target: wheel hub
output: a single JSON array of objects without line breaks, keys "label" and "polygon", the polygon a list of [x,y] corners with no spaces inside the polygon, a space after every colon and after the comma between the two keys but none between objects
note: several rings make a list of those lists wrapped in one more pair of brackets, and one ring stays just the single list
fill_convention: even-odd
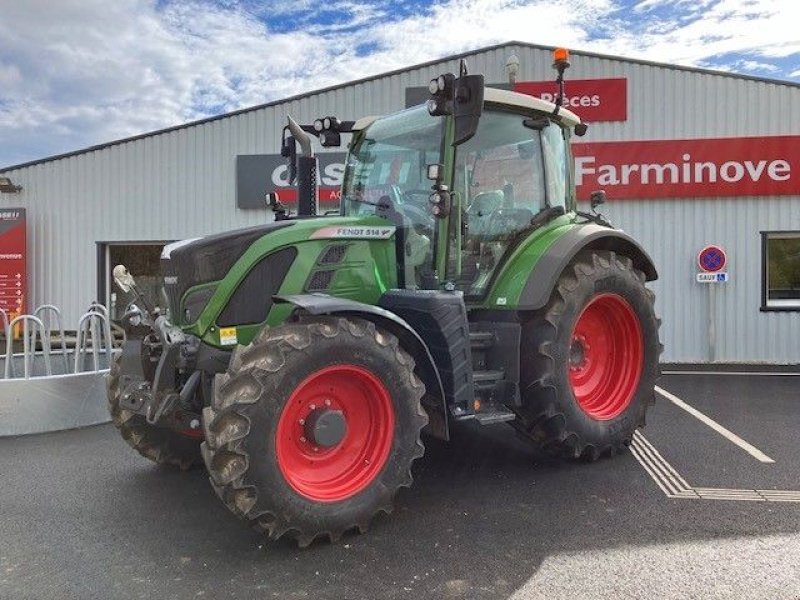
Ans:
[{"label": "wheel hub", "polygon": [[586,366],[588,346],[585,337],[581,335],[573,336],[570,348],[569,357],[570,368],[573,372]]},{"label": "wheel hub", "polygon": [[306,439],[311,443],[315,445],[330,448],[339,444],[344,438],[347,432],[347,423],[344,414],[341,410],[321,409],[318,408],[312,411],[310,415],[305,419],[304,429]]},{"label": "wheel hub", "polygon": [[366,488],[380,473],[389,456],[394,436],[395,423],[393,402],[388,390],[377,375],[358,365],[338,364],[320,369],[301,381],[286,402],[277,425],[275,446],[278,465],[288,484],[298,493],[308,499],[321,502],[335,502],[348,499]]}]

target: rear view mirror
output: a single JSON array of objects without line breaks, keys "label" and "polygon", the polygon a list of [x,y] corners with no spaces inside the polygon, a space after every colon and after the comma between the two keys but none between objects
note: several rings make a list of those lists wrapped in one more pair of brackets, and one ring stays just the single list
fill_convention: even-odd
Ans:
[{"label": "rear view mirror", "polygon": [[593,211],[599,206],[605,203],[607,198],[605,190],[597,190],[590,193],[590,206]]},{"label": "rear view mirror", "polygon": [[453,144],[457,145],[465,142],[473,137],[477,129],[482,112],[484,97],[484,75],[463,75],[456,80],[454,104],[454,110],[455,132]]}]

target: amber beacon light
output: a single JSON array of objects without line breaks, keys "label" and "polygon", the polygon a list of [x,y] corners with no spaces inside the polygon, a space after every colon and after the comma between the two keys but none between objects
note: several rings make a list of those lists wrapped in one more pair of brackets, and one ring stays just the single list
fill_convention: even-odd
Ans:
[{"label": "amber beacon light", "polygon": [[570,66],[569,59],[569,51],[565,48],[556,48],[553,52],[553,67],[557,69],[561,68],[565,68]]}]

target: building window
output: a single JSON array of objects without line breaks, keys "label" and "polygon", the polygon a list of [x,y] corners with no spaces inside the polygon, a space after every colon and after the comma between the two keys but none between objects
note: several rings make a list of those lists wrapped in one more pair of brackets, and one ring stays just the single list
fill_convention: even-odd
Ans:
[{"label": "building window", "polygon": [[777,232],[762,232],[762,303],[761,310],[770,311],[800,311],[800,231],[779,231]]}]

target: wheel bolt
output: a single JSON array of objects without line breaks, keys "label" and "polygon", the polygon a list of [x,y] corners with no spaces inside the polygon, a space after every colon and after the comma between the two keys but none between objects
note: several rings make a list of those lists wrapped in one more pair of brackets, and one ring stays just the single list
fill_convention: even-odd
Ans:
[{"label": "wheel bolt", "polygon": [[303,436],[301,436],[300,439],[301,442],[304,443],[306,442],[306,438]]},{"label": "wheel bolt", "polygon": [[312,411],[316,409],[316,405],[315,404],[311,404],[309,408],[310,408],[311,412]]},{"label": "wheel bolt", "polygon": [[325,403],[326,406],[330,406],[331,404],[331,400],[326,398]]},{"label": "wheel bolt", "polygon": [[299,421],[299,423],[301,426],[305,424],[305,420],[301,418]]},{"label": "wheel bolt", "polygon": [[317,447],[313,447],[313,451],[316,452],[320,451],[319,450],[319,448]]}]

